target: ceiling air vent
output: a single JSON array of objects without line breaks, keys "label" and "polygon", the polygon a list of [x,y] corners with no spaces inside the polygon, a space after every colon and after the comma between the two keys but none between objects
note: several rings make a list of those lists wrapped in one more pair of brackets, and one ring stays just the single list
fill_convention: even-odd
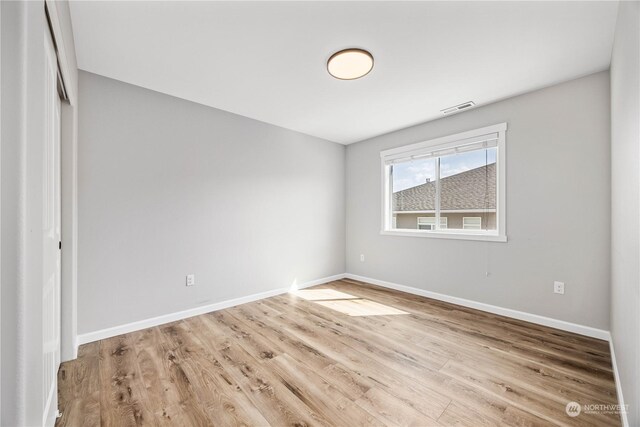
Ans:
[{"label": "ceiling air vent", "polygon": [[475,106],[475,102],[470,101],[451,107],[450,107],[440,111],[445,115],[446,115],[458,112],[472,107]]}]

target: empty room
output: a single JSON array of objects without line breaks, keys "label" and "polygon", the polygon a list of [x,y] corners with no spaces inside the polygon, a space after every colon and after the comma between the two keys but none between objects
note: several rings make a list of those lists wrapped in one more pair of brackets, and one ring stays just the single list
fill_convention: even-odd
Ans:
[{"label": "empty room", "polygon": [[640,1],[115,1],[25,0],[0,3],[0,427],[240,426],[469,426],[640,426]]}]

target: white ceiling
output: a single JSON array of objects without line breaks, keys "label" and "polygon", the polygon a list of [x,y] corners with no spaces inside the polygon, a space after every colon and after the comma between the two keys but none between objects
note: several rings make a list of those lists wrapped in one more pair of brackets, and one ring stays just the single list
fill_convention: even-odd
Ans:
[{"label": "white ceiling", "polygon": [[[618,2],[199,2],[71,2],[71,11],[79,68],[91,72],[340,143],[350,143],[418,123],[441,117],[440,109],[471,100],[479,105],[609,68]],[[375,57],[374,71],[360,80],[343,81],[332,78],[326,71],[326,59],[337,50],[349,47],[367,48]]]}]

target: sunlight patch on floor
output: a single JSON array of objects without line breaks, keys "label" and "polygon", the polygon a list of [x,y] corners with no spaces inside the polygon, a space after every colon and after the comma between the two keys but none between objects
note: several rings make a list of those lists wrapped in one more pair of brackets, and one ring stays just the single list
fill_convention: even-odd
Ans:
[{"label": "sunlight patch on floor", "polygon": [[409,313],[389,306],[343,292],[333,289],[308,289],[304,290],[293,290],[289,292],[290,294],[315,303],[324,307],[352,316],[400,315]]},{"label": "sunlight patch on floor", "polygon": [[352,299],[348,300],[340,300],[318,301],[315,303],[351,316],[365,316],[388,315],[395,315],[410,314],[403,311],[389,306],[365,299]]},{"label": "sunlight patch on floor", "polygon": [[298,290],[291,293],[302,298],[306,300],[312,301],[333,300],[345,300],[359,298],[352,295],[332,289],[308,289],[306,290]]}]

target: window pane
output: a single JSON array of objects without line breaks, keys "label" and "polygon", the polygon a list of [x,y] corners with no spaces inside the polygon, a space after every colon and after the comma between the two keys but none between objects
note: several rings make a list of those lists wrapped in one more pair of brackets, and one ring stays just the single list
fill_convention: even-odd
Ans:
[{"label": "window pane", "polygon": [[419,225],[423,224],[427,225],[431,225],[435,226],[436,220],[435,222],[435,217],[418,217],[418,223]]},{"label": "window pane", "polygon": [[[436,193],[435,180],[436,174],[435,159],[418,159],[411,161],[393,164],[391,185],[393,194],[392,201],[393,221],[398,229],[435,229],[435,197]],[[423,218],[433,217],[433,220],[423,219],[419,226],[418,217]]]},{"label": "window pane", "polygon": [[[418,223],[418,229],[426,229],[433,230],[435,229],[436,219],[434,215],[429,217],[417,217]],[[440,222],[440,229],[447,229],[447,217],[442,217],[441,215]]]},{"label": "window pane", "polygon": [[442,217],[448,217],[447,229],[482,230],[496,230],[496,148],[489,148],[440,157],[440,181],[441,195],[440,208]]},{"label": "window pane", "polygon": [[463,229],[482,229],[482,217],[478,216],[479,217],[463,217]]},{"label": "window pane", "polygon": [[[417,217],[417,223],[418,229],[429,230],[435,230],[436,219],[434,215],[429,217]],[[446,228],[447,224],[447,218],[440,217],[441,228]]]}]

